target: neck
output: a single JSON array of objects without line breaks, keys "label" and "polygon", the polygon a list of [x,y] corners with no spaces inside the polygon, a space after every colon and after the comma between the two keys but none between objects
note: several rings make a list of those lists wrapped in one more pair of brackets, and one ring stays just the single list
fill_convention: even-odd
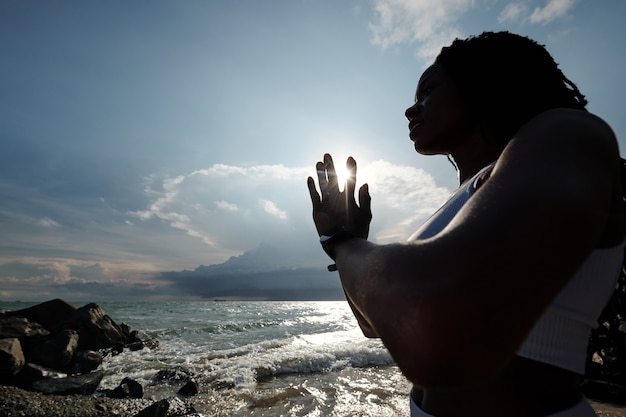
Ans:
[{"label": "neck", "polygon": [[457,173],[458,177],[459,185],[464,183],[467,180],[471,178],[483,168],[497,159],[497,156],[494,157],[471,161],[470,163],[463,164],[453,158],[454,162],[457,167]]},{"label": "neck", "polygon": [[449,158],[453,162],[457,169],[459,184],[461,184],[473,176],[486,166],[498,159],[503,149],[498,146],[487,144],[483,139],[470,145],[449,154]]}]

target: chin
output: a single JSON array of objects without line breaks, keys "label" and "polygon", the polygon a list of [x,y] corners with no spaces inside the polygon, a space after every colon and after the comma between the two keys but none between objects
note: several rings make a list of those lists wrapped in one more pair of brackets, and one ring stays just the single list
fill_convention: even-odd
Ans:
[{"label": "chin", "polygon": [[435,155],[441,153],[428,146],[423,146],[425,145],[416,141],[414,143],[414,148],[416,152],[422,155]]}]

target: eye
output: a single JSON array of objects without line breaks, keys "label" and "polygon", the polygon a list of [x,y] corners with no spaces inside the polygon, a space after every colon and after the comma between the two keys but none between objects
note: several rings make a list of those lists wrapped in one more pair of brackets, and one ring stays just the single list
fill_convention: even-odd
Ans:
[{"label": "eye", "polygon": [[416,103],[423,100],[425,98],[432,92],[433,88],[432,86],[428,85],[420,89],[418,89],[418,93],[416,94],[415,101]]}]

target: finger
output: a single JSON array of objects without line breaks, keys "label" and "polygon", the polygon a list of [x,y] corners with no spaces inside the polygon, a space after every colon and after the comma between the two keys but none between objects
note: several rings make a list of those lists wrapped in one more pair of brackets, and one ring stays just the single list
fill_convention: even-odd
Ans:
[{"label": "finger", "polygon": [[324,156],[324,167],[326,171],[326,175],[328,180],[327,184],[327,188],[323,190],[324,193],[328,192],[333,193],[338,193],[339,191],[338,185],[338,181],[335,168],[334,163],[330,154],[326,153]]},{"label": "finger", "polygon": [[347,172],[347,176],[345,185],[344,190],[347,196],[351,201],[355,203],[355,195],[356,175],[356,171],[357,167],[356,162],[352,157],[348,157],[346,164]]},{"label": "finger", "polygon": [[320,204],[321,200],[316,188],[314,179],[313,178],[309,176],[307,180],[307,185],[309,192],[312,204],[314,209]]},{"label": "finger", "polygon": [[371,197],[369,193],[369,188],[368,184],[365,184],[360,187],[359,192],[359,205],[362,211],[366,213],[368,219],[372,219],[371,204]]},{"label": "finger", "polygon": [[320,161],[316,163],[316,169],[318,178],[318,182],[320,187],[320,191],[323,193],[327,186],[328,178],[327,180],[326,170],[323,162]]}]

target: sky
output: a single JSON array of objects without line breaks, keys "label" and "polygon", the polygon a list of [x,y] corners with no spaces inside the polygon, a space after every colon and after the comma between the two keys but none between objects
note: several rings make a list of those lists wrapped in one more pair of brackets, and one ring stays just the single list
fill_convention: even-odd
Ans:
[{"label": "sky", "polygon": [[626,4],[623,0],[389,0],[77,1],[0,1],[0,300],[191,298],[200,296],[202,285],[181,285],[184,275],[243,266],[259,273],[273,269],[324,268],[329,261],[320,249],[312,220],[306,181],[325,152],[331,153],[340,167],[351,154],[358,162],[358,183],[369,183],[373,214],[370,239],[382,243],[406,240],[456,187],[456,173],[444,156],[418,156],[409,140],[404,110],[412,104],[417,79],[440,50],[454,39],[490,30],[507,30],[528,36],[545,45],[567,75],[589,99],[589,109],[610,123],[619,139],[621,149],[626,150],[624,55]]}]

